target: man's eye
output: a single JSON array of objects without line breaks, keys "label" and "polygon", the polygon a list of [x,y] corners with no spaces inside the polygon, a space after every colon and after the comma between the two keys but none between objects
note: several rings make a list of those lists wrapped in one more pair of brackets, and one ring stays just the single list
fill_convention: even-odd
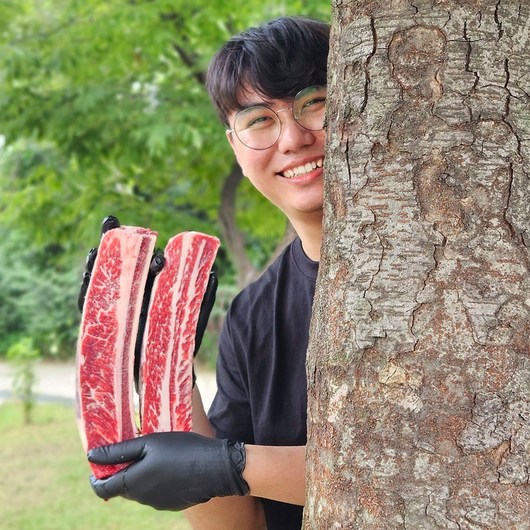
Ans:
[{"label": "man's eye", "polygon": [[258,129],[267,127],[273,125],[274,121],[272,117],[268,115],[260,115],[248,119],[245,128],[252,129]]},{"label": "man's eye", "polygon": [[325,105],[326,101],[326,97],[319,97],[317,98],[313,98],[305,102],[304,103],[302,107],[302,112],[308,111],[312,112],[314,111],[321,110]]}]

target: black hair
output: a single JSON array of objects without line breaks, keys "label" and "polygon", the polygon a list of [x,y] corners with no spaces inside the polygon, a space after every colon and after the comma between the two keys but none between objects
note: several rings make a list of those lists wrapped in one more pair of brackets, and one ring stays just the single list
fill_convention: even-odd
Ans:
[{"label": "black hair", "polygon": [[242,108],[239,98],[246,88],[253,89],[265,97],[272,99],[291,99],[301,90],[307,87],[317,85],[326,85],[327,71],[327,59],[329,47],[329,24],[319,21],[301,17],[281,17],[246,31],[230,39],[213,58],[208,69],[206,83],[210,97],[222,121],[228,126],[227,115],[231,112]]}]

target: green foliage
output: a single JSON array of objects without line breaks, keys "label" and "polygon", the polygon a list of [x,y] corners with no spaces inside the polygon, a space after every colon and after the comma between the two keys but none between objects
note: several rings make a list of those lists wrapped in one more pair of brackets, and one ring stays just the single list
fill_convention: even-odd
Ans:
[{"label": "green foliage", "polygon": [[[31,336],[44,354],[72,352],[77,327],[76,291],[87,249],[98,244],[100,221],[111,212],[125,224],[149,226],[159,232],[159,246],[163,247],[171,235],[184,230],[197,230],[220,235],[217,222],[221,187],[234,162],[223,128],[211,107],[203,82],[208,61],[226,39],[249,26],[286,13],[329,18],[329,0],[251,0],[228,2],[173,0],[10,0],[0,3],[0,230],[9,236],[0,241],[0,355],[21,336]],[[247,237],[249,254],[257,267],[262,266],[284,231],[284,218],[245,182],[238,190],[238,224]],[[222,284],[231,283],[234,268],[224,248],[217,263]]]},{"label": "green foliage", "polygon": [[25,425],[31,423],[32,419],[32,411],[35,404],[34,385],[36,381],[35,367],[35,363],[40,356],[39,352],[34,346],[32,339],[28,337],[24,337],[10,347],[7,353],[7,359],[14,365],[13,386],[14,395],[21,401],[23,408],[23,416]]},{"label": "green foliage", "polygon": [[[287,12],[327,16],[328,2],[270,2],[150,1],[123,1],[30,0],[4,8],[4,41],[0,48],[0,109],[2,132],[8,138],[4,158],[11,159],[0,183],[3,222],[15,223],[43,245],[51,239],[66,245],[71,241],[86,241],[102,217],[111,211],[131,224],[148,224],[160,230],[163,239],[183,229],[204,229],[215,233],[220,186],[234,159],[203,87],[203,75],[210,57],[229,36],[255,23]],[[49,208],[55,223],[43,225],[41,214]],[[267,225],[266,216],[258,222],[244,225],[251,234],[257,225]],[[282,234],[273,221],[267,233]]]},{"label": "green foliage", "polygon": [[247,251],[252,261],[260,268],[264,266],[275,249],[278,241],[283,236],[286,226],[286,220],[283,214],[277,208],[271,208],[269,201],[253,188],[249,180],[245,178],[239,186],[240,193],[236,205],[236,219],[239,226],[252,226],[253,230],[246,233],[246,243]]},{"label": "green foliage", "polygon": [[4,229],[7,234],[0,249],[0,357],[5,354],[12,344],[23,337],[30,336],[38,349],[46,356],[66,357],[74,354],[77,329],[79,320],[76,304],[76,299],[82,271],[80,267],[73,267],[63,270],[49,265],[53,258],[55,252],[61,252],[60,248],[48,247],[46,251],[38,252],[15,232],[10,233]]}]

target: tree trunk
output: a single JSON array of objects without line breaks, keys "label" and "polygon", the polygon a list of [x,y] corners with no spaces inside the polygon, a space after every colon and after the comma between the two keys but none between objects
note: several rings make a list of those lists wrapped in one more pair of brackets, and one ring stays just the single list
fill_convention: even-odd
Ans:
[{"label": "tree trunk", "polygon": [[308,354],[308,486],[304,529],[530,529],[530,2],[526,0],[355,0],[334,1],[329,72],[328,129],[324,239]]},{"label": "tree trunk", "polygon": [[291,224],[287,222],[285,231],[283,237],[278,243],[265,267],[262,269],[257,268],[252,262],[247,252],[244,232],[238,228],[236,220],[236,207],[237,189],[239,184],[244,178],[241,169],[238,164],[234,162],[232,169],[225,179],[222,188],[220,205],[219,210],[219,221],[223,236],[223,240],[230,252],[236,269],[236,278],[238,287],[242,288],[259,277],[262,272],[274,261],[283,250],[294,238],[296,234]]},{"label": "tree trunk", "polygon": [[256,273],[256,269],[250,260],[246,252],[244,234],[238,227],[236,221],[235,210],[237,191],[238,186],[244,177],[238,164],[234,162],[232,169],[223,182],[219,212],[219,220],[221,229],[223,233],[223,238],[232,256],[236,270],[238,287],[242,287],[249,283]]}]

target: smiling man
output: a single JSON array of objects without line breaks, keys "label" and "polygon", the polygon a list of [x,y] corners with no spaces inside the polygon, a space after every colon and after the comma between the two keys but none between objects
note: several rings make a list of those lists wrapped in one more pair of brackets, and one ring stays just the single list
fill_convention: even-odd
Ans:
[{"label": "smiling man", "polygon": [[324,129],[329,26],[322,22],[296,17],[284,17],[247,31],[229,40],[213,59],[208,72],[208,90],[221,119],[227,128],[227,137],[244,174],[269,201],[283,211],[299,235],[258,280],[243,290],[231,304],[220,339],[217,372],[218,391],[208,415],[204,412],[198,388],[194,389],[194,433],[158,433],[93,450],[89,455],[90,461],[106,464],[132,460],[132,465],[107,479],[91,481],[96,493],[105,498],[119,495],[160,509],[185,510],[194,528],[202,530],[295,530],[300,529],[305,492],[306,392],[305,360],[322,233],[323,197]]}]

